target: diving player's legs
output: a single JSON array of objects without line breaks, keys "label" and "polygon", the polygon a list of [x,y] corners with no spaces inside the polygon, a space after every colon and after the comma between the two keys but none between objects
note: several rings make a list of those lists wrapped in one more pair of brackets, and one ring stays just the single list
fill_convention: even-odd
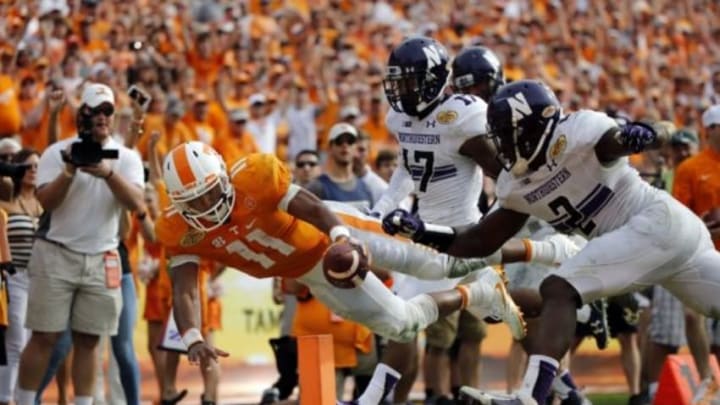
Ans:
[{"label": "diving player's legs", "polygon": [[365,324],[377,333],[398,341],[407,341],[413,339],[417,333],[442,316],[452,313],[460,309],[467,309],[476,313],[496,315],[507,321],[514,336],[521,338],[525,333],[521,314],[505,289],[500,276],[495,272],[485,272],[476,280],[449,290],[419,295],[407,301],[395,296],[373,273],[368,273],[363,283],[353,289],[343,289],[335,287],[326,281],[320,263],[309,272],[297,280],[309,287],[313,295],[319,299],[340,316]]}]

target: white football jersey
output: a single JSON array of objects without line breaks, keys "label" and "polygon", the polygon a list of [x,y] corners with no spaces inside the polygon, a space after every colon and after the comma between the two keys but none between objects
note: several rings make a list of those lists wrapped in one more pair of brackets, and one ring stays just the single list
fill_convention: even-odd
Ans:
[{"label": "white football jersey", "polygon": [[549,223],[557,230],[564,233],[576,233],[588,238],[601,235],[627,223],[629,219],[657,198],[660,192],[642,180],[636,170],[629,166],[627,158],[620,159],[609,166],[603,165],[597,158],[594,147],[606,131],[618,124],[604,113],[587,110],[582,110],[563,117],[556,126],[547,149],[547,163],[534,172],[518,177],[504,170],[499,176],[496,189],[499,204],[505,208],[535,216]]},{"label": "white football jersey", "polygon": [[422,119],[398,113],[392,110],[387,114],[386,123],[389,130],[394,133],[402,148],[400,163],[397,170],[405,170],[413,180],[414,191],[418,198],[418,215],[426,221],[454,226],[477,222],[481,216],[478,207],[483,177],[482,171],[475,161],[459,153],[460,148],[464,142],[473,137],[486,133],[486,103],[478,97],[460,94],[455,94],[446,97],[432,112]]}]

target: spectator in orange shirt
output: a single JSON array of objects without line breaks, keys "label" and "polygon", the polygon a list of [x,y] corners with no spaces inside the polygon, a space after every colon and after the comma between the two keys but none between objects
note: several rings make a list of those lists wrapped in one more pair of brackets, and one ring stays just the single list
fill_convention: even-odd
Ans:
[{"label": "spectator in orange shirt", "polygon": [[194,94],[192,107],[189,115],[185,117],[184,121],[194,134],[196,140],[212,145],[217,135],[217,130],[209,122],[209,101],[205,93],[199,91]]},{"label": "spectator in orange shirt", "polygon": [[237,108],[229,111],[229,129],[221,136],[217,137],[213,147],[220,152],[226,162],[233,162],[246,155],[252,153],[257,153],[259,150],[251,134],[248,133],[245,126],[250,116],[245,109]]},{"label": "spectator in orange shirt", "polygon": [[[10,74],[4,72],[0,74],[0,138],[5,137],[12,136],[19,133],[22,123],[22,116],[18,94],[15,87],[14,77]],[[2,62],[3,68],[5,64],[4,58]]]},{"label": "spectator in orange shirt", "polygon": [[716,248],[720,248],[720,224],[707,216],[711,211],[720,208],[720,105],[713,105],[702,114],[702,123],[706,133],[707,141],[707,147],[696,155],[685,160],[677,167],[673,183],[673,196],[688,207],[699,216],[704,218],[712,235]]}]

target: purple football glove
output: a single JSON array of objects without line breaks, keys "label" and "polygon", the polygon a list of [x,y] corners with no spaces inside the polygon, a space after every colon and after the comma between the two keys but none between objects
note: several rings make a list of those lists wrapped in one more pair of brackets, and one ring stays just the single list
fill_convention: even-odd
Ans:
[{"label": "purple football glove", "polygon": [[654,128],[644,123],[638,122],[632,122],[622,127],[620,136],[623,146],[635,153],[640,153],[647,147],[655,142],[657,138],[657,133]]},{"label": "purple football glove", "polygon": [[385,216],[382,221],[382,227],[385,232],[391,235],[399,234],[410,238],[414,240],[425,232],[425,223],[418,217],[410,213],[403,209],[395,209]]}]

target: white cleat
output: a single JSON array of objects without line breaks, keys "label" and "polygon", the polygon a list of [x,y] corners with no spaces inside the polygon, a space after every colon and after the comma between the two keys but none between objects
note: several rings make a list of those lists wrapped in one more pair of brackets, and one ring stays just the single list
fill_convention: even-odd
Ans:
[{"label": "white cleat", "polygon": [[504,394],[493,394],[481,391],[472,387],[464,386],[460,390],[460,400],[462,404],[483,405],[537,405],[537,402],[531,397],[521,393],[508,395]]},{"label": "white cleat", "polygon": [[480,319],[484,319],[488,317],[501,320],[507,324],[514,339],[520,340],[526,336],[526,325],[521,311],[515,303],[506,288],[506,281],[504,278],[504,272],[488,267],[474,274],[476,280],[467,284],[470,290],[470,301],[466,310]]}]

